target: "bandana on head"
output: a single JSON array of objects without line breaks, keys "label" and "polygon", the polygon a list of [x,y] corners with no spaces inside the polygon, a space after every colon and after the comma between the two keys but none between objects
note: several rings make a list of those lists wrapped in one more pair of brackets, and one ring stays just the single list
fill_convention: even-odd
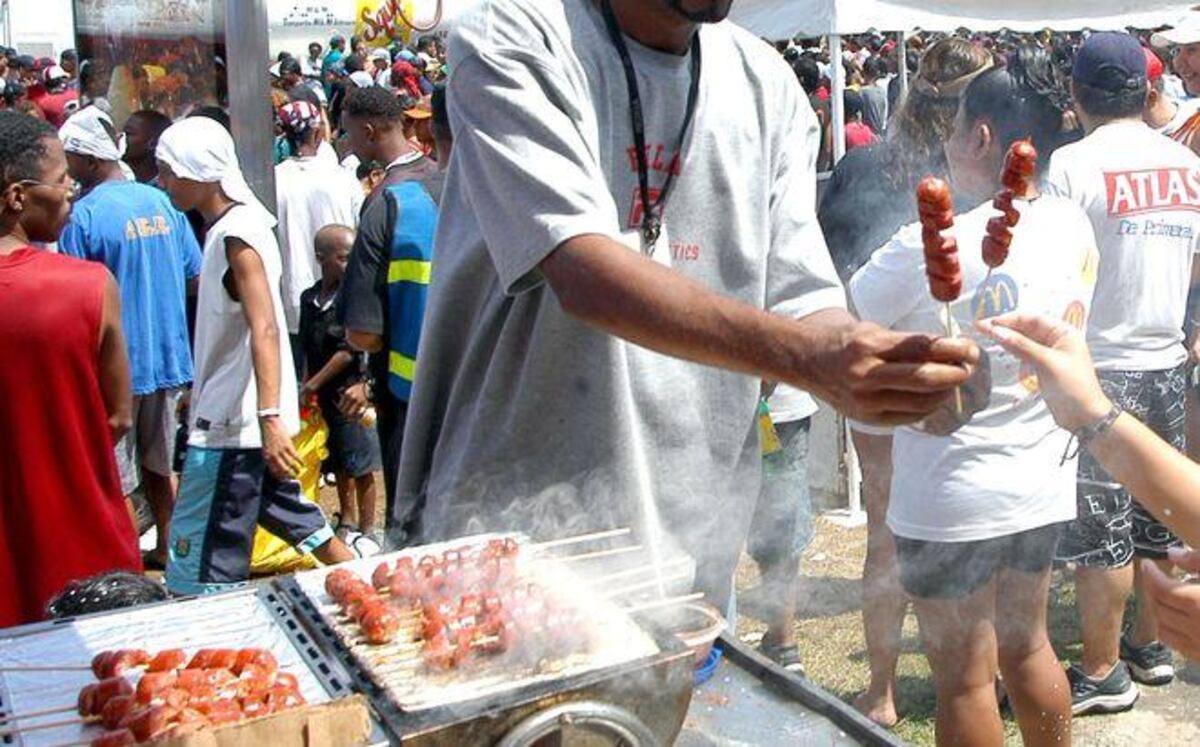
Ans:
[{"label": "bandana on head", "polygon": [[369,73],[362,71],[356,71],[349,76],[350,81],[360,88],[371,88],[374,84],[374,80]]},{"label": "bandana on head", "polygon": [[252,192],[241,171],[232,137],[218,122],[204,117],[192,117],[181,121],[168,128],[159,139],[155,154],[157,159],[165,163],[176,177],[203,183],[219,183],[224,194],[232,201],[246,205],[261,213],[264,224],[273,227],[277,221]]},{"label": "bandana on head", "polygon": [[278,110],[278,115],[281,125],[289,131],[297,135],[302,134],[319,126],[321,122],[320,111],[310,102],[301,100],[288,103]]},{"label": "bandana on head", "polygon": [[102,161],[119,161],[124,154],[125,146],[123,141],[114,140],[115,128],[110,117],[96,106],[89,106],[70,116],[59,130],[59,136],[66,152],[84,156],[90,156]]},{"label": "bandana on head", "polygon": [[419,74],[417,70],[411,63],[402,60],[397,62],[392,66],[393,86],[400,88],[409,95],[420,98],[422,94],[419,81]]}]

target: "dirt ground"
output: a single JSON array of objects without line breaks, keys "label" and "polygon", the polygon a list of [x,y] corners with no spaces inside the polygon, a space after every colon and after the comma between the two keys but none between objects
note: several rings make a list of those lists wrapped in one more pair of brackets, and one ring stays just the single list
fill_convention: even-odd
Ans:
[{"label": "dirt ground", "polygon": [[[814,682],[849,702],[868,684],[868,670],[861,621],[861,570],[866,548],[866,527],[844,528],[824,518],[817,518],[815,539],[805,553],[801,579],[801,602],[795,623],[804,666]],[[1073,728],[1074,744],[1101,747],[1121,747],[1142,743],[1162,747],[1200,744],[1200,667],[1179,660],[1176,665],[1180,675],[1172,685],[1156,688],[1143,687],[1141,698],[1133,711],[1115,716],[1094,716],[1075,719]],[[894,732],[906,742],[919,745],[933,745],[934,692],[929,670],[921,651],[915,617],[910,613],[905,623],[902,654],[898,670],[900,722]],[[1068,575],[1055,574],[1050,613],[1051,635],[1060,658],[1069,659],[1079,655],[1079,639],[1074,602],[1074,587]],[[738,574],[739,606],[738,634],[744,641],[758,642],[765,627],[754,615],[761,607],[758,574],[753,562],[744,558]],[[1007,744],[1021,744],[1014,720],[1006,720]]]}]

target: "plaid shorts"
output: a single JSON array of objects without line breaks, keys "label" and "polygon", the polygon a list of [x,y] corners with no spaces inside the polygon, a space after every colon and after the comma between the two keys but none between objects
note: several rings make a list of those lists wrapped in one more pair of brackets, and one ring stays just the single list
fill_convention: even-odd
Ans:
[{"label": "plaid shorts", "polygon": [[[1165,559],[1167,549],[1182,544],[1175,535],[1137,502],[1129,492],[1109,475],[1087,449],[1080,452],[1077,485],[1077,519],[1069,524],[1059,543],[1057,554],[1058,560],[1086,567],[1114,569],[1126,566],[1136,557]],[[1109,398],[1178,450],[1183,451],[1186,443],[1185,414],[1185,392],[1187,385],[1187,365],[1164,371],[1098,371],[1102,389]]]}]

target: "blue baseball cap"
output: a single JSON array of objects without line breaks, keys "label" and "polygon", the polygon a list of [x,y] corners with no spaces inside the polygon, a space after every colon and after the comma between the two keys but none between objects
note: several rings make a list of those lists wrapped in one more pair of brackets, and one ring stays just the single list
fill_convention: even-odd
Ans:
[{"label": "blue baseball cap", "polygon": [[1074,62],[1073,77],[1076,82],[1111,93],[1135,90],[1146,87],[1148,81],[1146,56],[1138,40],[1127,33],[1115,32],[1100,32],[1090,36],[1079,49]]}]

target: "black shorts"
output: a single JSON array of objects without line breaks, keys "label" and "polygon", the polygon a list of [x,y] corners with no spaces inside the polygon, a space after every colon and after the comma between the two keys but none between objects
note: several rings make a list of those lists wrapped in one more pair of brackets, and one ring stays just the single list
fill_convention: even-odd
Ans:
[{"label": "black shorts", "polygon": [[991,581],[998,572],[1006,569],[1029,573],[1038,573],[1046,570],[1052,565],[1055,549],[1064,526],[1060,523],[986,540],[961,542],[934,542],[895,537],[903,589],[911,596],[924,599],[959,599],[967,597]]},{"label": "black shorts", "polygon": [[[1134,557],[1165,558],[1167,549],[1181,544],[1178,538],[1134,499],[1127,490],[1113,479],[1086,449],[1080,453],[1077,483],[1077,519],[1065,528],[1057,553],[1058,560],[1092,568],[1115,569],[1128,565]],[[1185,394],[1187,384],[1186,365],[1164,371],[1099,371],[1100,383],[1106,395],[1180,452],[1186,445]]]}]

